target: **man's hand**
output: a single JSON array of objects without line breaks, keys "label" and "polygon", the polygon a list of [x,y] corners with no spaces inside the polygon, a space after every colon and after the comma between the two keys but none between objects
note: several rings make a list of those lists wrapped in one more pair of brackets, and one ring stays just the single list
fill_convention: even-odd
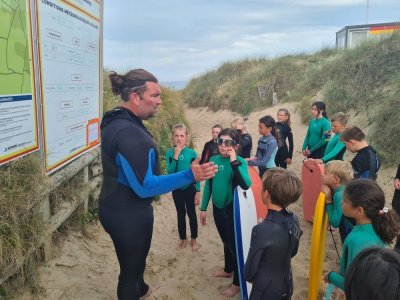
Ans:
[{"label": "man's hand", "polygon": [[201,165],[199,163],[199,158],[198,158],[192,162],[191,167],[190,167],[193,173],[196,182],[204,181],[204,180],[212,178],[217,172],[219,167],[212,162],[208,162]]},{"label": "man's hand", "polygon": [[323,163],[322,159],[315,159],[315,161],[314,159],[315,163],[319,164],[323,164]]},{"label": "man's hand", "polygon": [[290,163],[291,165],[292,159],[291,158],[287,158],[285,161],[289,167]]}]

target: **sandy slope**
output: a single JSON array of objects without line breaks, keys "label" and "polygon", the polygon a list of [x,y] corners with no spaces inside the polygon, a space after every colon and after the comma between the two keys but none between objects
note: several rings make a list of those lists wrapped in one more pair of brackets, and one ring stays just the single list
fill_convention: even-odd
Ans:
[{"label": "sandy slope", "polygon": [[[208,212],[208,226],[199,228],[199,242],[201,246],[200,250],[193,254],[189,248],[182,251],[177,251],[178,236],[176,222],[176,211],[170,195],[165,195],[159,203],[154,203],[155,224],[152,245],[147,263],[146,277],[150,284],[161,284],[161,289],[151,298],[156,299],[225,299],[218,294],[232,282],[228,279],[216,279],[210,277],[211,272],[223,266],[223,248],[214,224],[211,212]],[[89,227],[89,237],[85,237],[80,233],[72,233],[60,246],[56,258],[40,268],[38,274],[38,280],[40,284],[46,291],[46,296],[40,295],[39,299],[116,299],[116,287],[118,272],[118,265],[110,238],[103,230],[100,224]],[[200,152],[204,143],[210,139],[210,133],[212,125],[219,123],[227,127],[235,116],[231,111],[221,111],[213,113],[202,107],[202,109],[186,109],[186,116],[190,123],[194,143],[197,151]],[[311,224],[302,221],[301,226],[304,232],[298,254],[292,261],[294,274],[295,288],[294,299],[307,299],[307,282],[309,258],[309,249],[311,238]],[[302,124],[293,104],[285,104],[292,114],[292,128],[294,133],[295,147],[293,162],[290,168],[300,176],[302,158],[300,149],[306,130],[306,126]],[[248,128],[253,137],[255,146],[258,137],[257,127],[259,117],[269,114],[275,116],[279,106],[250,114],[248,124]],[[332,270],[337,268],[339,262],[329,233],[327,236],[325,269]],[[392,179],[394,168],[380,171],[379,182],[384,189],[390,201],[392,196]],[[289,208],[302,218],[301,200]],[[20,299],[31,299],[32,295],[25,293]],[[339,236],[335,232],[335,239],[340,244]],[[240,299],[239,295],[233,299]]]}]

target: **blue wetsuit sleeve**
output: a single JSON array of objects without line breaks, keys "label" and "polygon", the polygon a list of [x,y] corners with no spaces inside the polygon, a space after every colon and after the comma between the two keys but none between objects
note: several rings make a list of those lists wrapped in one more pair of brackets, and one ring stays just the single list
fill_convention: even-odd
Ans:
[{"label": "blue wetsuit sleeve", "polygon": [[153,148],[148,153],[148,163],[147,170],[143,179],[139,178],[134,171],[130,162],[120,153],[117,154],[116,161],[117,166],[121,167],[118,177],[119,182],[130,187],[139,197],[144,198],[152,197],[166,193],[191,183],[194,181],[194,176],[190,168],[184,171],[168,175],[158,175],[153,174],[153,169],[155,166],[155,153]]},{"label": "blue wetsuit sleeve", "polygon": [[247,163],[252,166],[266,167],[267,164],[271,157],[274,151],[278,146],[277,142],[275,138],[271,138],[267,143],[266,146],[266,150],[264,153],[263,157],[260,159],[251,160]]}]

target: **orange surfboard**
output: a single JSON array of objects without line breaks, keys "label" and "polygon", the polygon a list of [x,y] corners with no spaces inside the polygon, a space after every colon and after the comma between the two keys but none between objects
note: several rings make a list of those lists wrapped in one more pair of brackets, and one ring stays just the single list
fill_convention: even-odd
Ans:
[{"label": "orange surfboard", "polygon": [[262,181],[257,170],[252,166],[248,166],[248,169],[249,173],[252,183],[251,187],[255,199],[257,215],[257,223],[261,223],[266,217],[267,215],[268,209],[267,205],[262,202]]},{"label": "orange surfboard", "polygon": [[322,175],[324,172],[323,165],[315,163],[314,159],[308,159],[303,162],[302,173],[302,195],[303,215],[303,219],[309,222],[313,222],[316,203],[321,190],[322,182]]}]

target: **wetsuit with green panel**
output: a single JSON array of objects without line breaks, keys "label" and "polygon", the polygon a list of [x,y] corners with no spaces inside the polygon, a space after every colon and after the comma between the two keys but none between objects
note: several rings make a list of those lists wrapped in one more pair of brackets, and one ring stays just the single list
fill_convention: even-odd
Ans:
[{"label": "wetsuit with green panel", "polygon": [[315,159],[320,158],[324,155],[324,151],[326,144],[326,140],[325,133],[330,131],[331,127],[329,120],[324,117],[318,119],[311,119],[303,144],[302,150],[310,150],[311,154],[308,156]]},{"label": "wetsuit with green panel", "polygon": [[236,250],[234,233],[233,204],[234,190],[238,185],[243,189],[247,189],[251,186],[251,182],[246,161],[238,155],[236,160],[231,163],[229,157],[224,157],[218,155],[210,158],[210,161],[214,162],[218,167],[218,171],[213,178],[205,182],[201,207],[201,211],[206,211],[209,203],[210,197],[212,198],[214,219],[218,231],[224,246],[224,250],[225,264],[224,271],[228,273],[234,272],[233,284],[239,286],[239,281],[236,257]]},{"label": "wetsuit with green panel", "polygon": [[336,133],[327,144],[325,149],[324,156],[320,159],[325,163],[326,163],[332,160],[343,160],[343,157],[346,150],[345,144],[340,140],[341,133]]},{"label": "wetsuit with green panel", "polygon": [[[196,239],[198,235],[198,226],[194,200],[196,193],[200,191],[200,182],[193,182],[173,191],[172,192],[174,203],[177,211],[178,229],[179,236],[181,240],[187,240],[186,231],[186,214],[188,215],[191,232],[191,238]],[[166,153],[166,165],[168,174],[172,174],[189,169],[191,164],[197,157],[197,153],[191,148],[186,147],[181,150],[177,160],[174,157],[174,148],[169,148]]]},{"label": "wetsuit with green panel", "polygon": [[342,256],[340,262],[340,272],[330,272],[328,276],[329,281],[344,291],[344,277],[347,270],[356,256],[363,250],[369,247],[379,247],[383,248],[387,245],[382,241],[373,228],[372,224],[363,224],[361,225],[356,225],[346,239],[343,246]]},{"label": "wetsuit with green panel", "polygon": [[339,228],[339,231],[342,243],[343,244],[347,236],[351,231],[354,226],[348,218],[344,216],[341,203],[343,199],[343,193],[346,185],[342,185],[334,191],[333,198],[333,203],[327,203],[326,208],[330,225],[336,228]]}]

